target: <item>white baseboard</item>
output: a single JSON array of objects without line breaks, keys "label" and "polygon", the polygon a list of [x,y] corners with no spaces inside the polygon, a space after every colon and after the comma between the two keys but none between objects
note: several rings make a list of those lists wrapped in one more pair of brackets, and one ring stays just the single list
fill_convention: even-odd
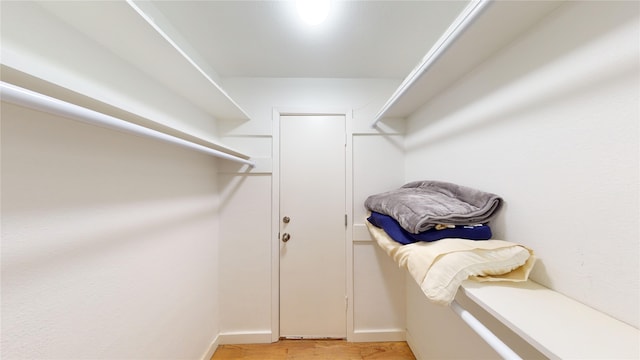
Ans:
[{"label": "white baseboard", "polygon": [[406,334],[406,341],[409,347],[412,351],[417,360],[421,360],[426,358],[419,353],[419,348],[416,343],[414,339],[409,331],[407,331]]},{"label": "white baseboard", "polygon": [[203,355],[201,359],[204,360],[210,360],[213,355],[218,347],[219,343],[220,336],[218,334],[211,343],[208,348],[204,355]]},{"label": "white baseboard", "polygon": [[387,330],[374,330],[354,331],[353,336],[348,339],[349,341],[354,342],[375,342],[398,341],[406,341],[405,331],[398,329],[389,329]]},{"label": "white baseboard", "polygon": [[262,332],[245,332],[223,333],[219,334],[219,344],[242,344],[265,343],[272,343],[272,335],[271,331],[266,331]]},{"label": "white baseboard", "polygon": [[[212,344],[210,348],[211,356],[218,345],[231,344],[272,343],[272,335],[270,331],[265,331],[263,332],[248,332],[226,333],[221,333]],[[348,340],[352,342],[373,342],[396,341],[403,341],[407,340],[406,334],[405,330],[397,329],[390,329],[388,330],[375,330],[355,331],[352,336]]]}]

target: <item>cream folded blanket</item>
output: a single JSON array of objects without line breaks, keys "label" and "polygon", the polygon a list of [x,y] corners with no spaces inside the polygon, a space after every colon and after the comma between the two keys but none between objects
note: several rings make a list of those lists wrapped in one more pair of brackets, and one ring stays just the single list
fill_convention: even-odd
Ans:
[{"label": "cream folded blanket", "polygon": [[444,305],[450,304],[453,300],[459,287],[465,279],[480,281],[527,281],[529,275],[535,262],[535,257],[533,251],[521,245],[501,240],[490,240],[478,241],[453,238],[440,240],[432,242],[419,242],[402,246],[387,235],[384,230],[366,222],[369,231],[380,247],[402,268],[406,268],[430,301]]}]

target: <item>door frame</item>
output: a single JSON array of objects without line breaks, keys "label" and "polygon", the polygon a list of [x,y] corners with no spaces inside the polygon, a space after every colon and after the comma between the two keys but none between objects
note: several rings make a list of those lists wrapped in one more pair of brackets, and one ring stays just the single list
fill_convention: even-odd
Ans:
[{"label": "door frame", "polygon": [[345,251],[346,261],[345,265],[346,285],[345,292],[347,297],[346,316],[346,327],[347,341],[353,339],[354,330],[353,317],[353,207],[353,201],[352,130],[352,111],[343,109],[273,108],[272,117],[272,212],[271,233],[271,309],[271,342],[277,342],[280,337],[280,245],[278,236],[280,225],[279,211],[280,207],[280,116],[309,116],[336,115],[345,117],[345,135],[346,139],[345,158],[345,202],[347,218],[347,223],[345,237]]}]

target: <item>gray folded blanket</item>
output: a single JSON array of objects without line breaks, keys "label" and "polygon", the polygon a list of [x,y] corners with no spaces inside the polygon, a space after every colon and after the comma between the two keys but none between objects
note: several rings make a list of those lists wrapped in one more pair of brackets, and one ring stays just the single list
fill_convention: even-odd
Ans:
[{"label": "gray folded blanket", "polygon": [[369,196],[365,202],[365,207],[370,210],[391,216],[406,230],[415,234],[434,228],[438,224],[466,225],[471,224],[487,223],[495,216],[502,205],[502,199],[497,195],[450,183],[437,181],[415,181],[407,184],[398,189],[374,195]]}]

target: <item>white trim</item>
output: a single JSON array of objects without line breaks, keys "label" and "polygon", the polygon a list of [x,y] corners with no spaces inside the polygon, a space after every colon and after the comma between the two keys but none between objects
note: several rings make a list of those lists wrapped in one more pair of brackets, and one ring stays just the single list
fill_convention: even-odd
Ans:
[{"label": "white trim", "polygon": [[347,116],[351,117],[351,111],[340,108],[331,108],[323,107],[315,108],[311,107],[307,108],[301,107],[285,107],[281,108],[274,108],[273,111],[278,114],[278,121],[280,116],[327,116],[334,115]]},{"label": "white trim", "polygon": [[240,332],[222,333],[218,336],[219,340],[218,342],[220,345],[233,344],[246,344],[267,343],[272,343],[272,331],[257,331],[255,332]]},{"label": "white trim", "polygon": [[347,297],[346,332],[348,341],[353,341],[354,335],[354,290],[353,231],[354,213],[353,206],[353,122],[352,111],[345,111],[345,134],[346,138],[345,155],[345,212],[347,215],[347,222],[345,244],[345,255],[346,287],[345,292]]},{"label": "white trim", "polygon": [[220,341],[220,336],[219,334],[215,336],[215,337],[201,358],[203,360],[210,360],[220,344],[219,339]]},{"label": "white trim", "polygon": [[347,227],[345,231],[345,252],[346,260],[345,269],[346,273],[345,292],[348,299],[347,304],[346,324],[347,340],[352,341],[354,333],[353,328],[354,319],[353,300],[353,237],[352,232],[353,212],[353,202],[352,139],[353,119],[351,110],[324,108],[320,109],[296,108],[273,108],[272,117],[272,229],[271,269],[272,273],[271,283],[272,287],[272,326],[271,338],[272,342],[278,341],[280,332],[280,311],[279,306],[280,298],[279,294],[280,282],[279,276],[280,254],[280,246],[278,236],[279,230],[280,184],[280,117],[284,115],[300,115],[304,116],[325,115],[339,115],[345,117],[345,128],[346,144],[345,155],[346,159],[345,184],[345,211],[348,217]]},{"label": "white trim", "polygon": [[271,270],[272,296],[272,316],[271,323],[272,337],[271,336],[272,343],[278,341],[280,333],[280,296],[279,292],[280,286],[280,276],[279,272],[280,266],[279,224],[280,190],[280,128],[280,120],[281,112],[274,108],[272,115],[272,228],[271,235],[272,243],[271,262],[272,266]]},{"label": "white trim", "polygon": [[352,337],[349,341],[356,342],[376,342],[399,341],[405,341],[407,338],[405,330],[399,329],[388,329],[384,330],[358,330],[354,331]]}]

